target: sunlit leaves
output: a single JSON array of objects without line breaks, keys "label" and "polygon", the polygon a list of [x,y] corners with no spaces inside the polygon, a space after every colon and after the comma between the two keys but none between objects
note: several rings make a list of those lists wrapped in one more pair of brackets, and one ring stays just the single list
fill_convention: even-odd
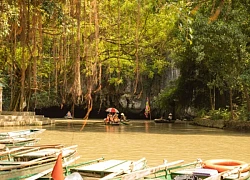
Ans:
[{"label": "sunlit leaves", "polygon": [[3,38],[7,36],[10,32],[10,22],[16,21],[17,23],[19,22],[15,20],[17,20],[19,15],[19,11],[15,3],[8,4],[10,3],[4,1],[0,3],[0,11],[1,9],[0,18],[0,41],[1,43],[1,38]]}]

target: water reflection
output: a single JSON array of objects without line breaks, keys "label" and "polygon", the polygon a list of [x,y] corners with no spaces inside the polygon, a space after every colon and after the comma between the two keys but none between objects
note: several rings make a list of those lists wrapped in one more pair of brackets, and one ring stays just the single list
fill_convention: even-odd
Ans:
[{"label": "water reflection", "polygon": [[[42,144],[46,144],[51,143],[55,144],[60,143],[67,145],[78,144],[78,151],[81,156],[81,160],[90,160],[102,157],[106,159],[126,159],[137,160],[145,157],[148,161],[148,165],[158,165],[162,163],[164,159],[171,161],[183,159],[188,162],[196,160],[197,158],[206,159],[229,158],[241,160],[249,162],[250,158],[249,147],[250,149],[249,141],[250,134],[227,131],[222,129],[206,128],[192,125],[184,122],[171,124],[167,123],[161,124],[154,123],[153,121],[130,121],[130,125],[110,126],[105,126],[101,120],[89,120],[82,131],[79,131],[84,123],[80,120],[76,121],[72,120],[67,121],[63,120],[56,123],[56,125],[50,126],[45,126],[46,130],[40,137],[42,138],[40,142]],[[16,129],[27,129],[27,127],[4,127],[0,130],[5,131]]]}]

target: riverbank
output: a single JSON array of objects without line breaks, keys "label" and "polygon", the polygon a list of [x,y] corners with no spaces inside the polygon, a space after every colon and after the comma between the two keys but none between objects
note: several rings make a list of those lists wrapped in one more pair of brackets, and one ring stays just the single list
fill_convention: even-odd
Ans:
[{"label": "riverbank", "polygon": [[215,128],[225,129],[230,130],[246,132],[250,132],[250,121],[239,121],[221,120],[213,120],[206,118],[195,118],[192,123],[192,124],[200,126]]}]

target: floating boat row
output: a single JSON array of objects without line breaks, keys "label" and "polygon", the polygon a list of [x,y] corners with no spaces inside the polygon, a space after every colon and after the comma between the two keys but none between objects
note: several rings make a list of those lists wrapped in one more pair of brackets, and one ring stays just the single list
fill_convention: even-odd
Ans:
[{"label": "floating boat row", "polygon": [[[38,142],[39,142],[40,138],[37,138],[37,134],[38,135],[44,132],[47,129],[25,129],[27,130],[23,130],[7,132],[0,133],[0,144],[6,146],[20,146],[33,145]],[[1,145],[0,148],[1,150]]]},{"label": "floating boat row", "polygon": [[[86,180],[90,179],[111,180],[137,180],[146,179],[157,180],[161,179],[170,180],[216,180],[224,179],[229,180],[243,179],[250,180],[249,164],[241,162],[241,164],[233,164],[239,162],[234,160],[215,160],[217,161],[221,161],[221,166],[226,166],[227,168],[222,172],[218,169],[214,169],[206,167],[205,163],[206,161],[203,162],[199,160],[189,163],[184,163],[183,159],[171,162],[165,162],[157,166],[151,167],[147,167],[147,162],[145,158],[139,159],[138,161],[120,160],[104,160],[104,158],[100,158],[95,160],[84,162],[77,164],[65,166],[63,164],[65,175],[65,180]],[[44,176],[44,173],[40,173],[26,180],[41,179],[53,179],[49,176]],[[222,164],[224,163],[228,165]]]},{"label": "floating boat row", "polygon": [[68,163],[76,160],[79,157],[75,157],[76,151],[77,146],[64,147],[60,147],[54,146],[48,145],[50,146],[37,146],[33,148],[28,149],[27,147],[24,151],[21,151],[17,153],[11,154],[12,160],[2,161],[0,161],[0,175],[1,179],[24,179],[39,173],[48,169],[53,168],[56,162],[57,158],[60,153],[62,153],[62,157],[64,161]]},{"label": "floating boat row", "polygon": [[[156,180],[160,179],[171,180],[198,180],[202,179],[207,180],[217,180],[221,179],[234,180],[239,179],[246,180],[250,180],[250,168],[249,164],[243,161],[228,159],[215,159],[202,161],[201,159],[186,163],[182,160],[178,160],[170,162],[164,160],[163,163],[152,167],[148,167],[146,158],[142,158],[136,161],[130,160],[117,160],[113,159],[109,160],[105,160],[103,157],[85,162],[75,163],[80,157],[77,152],[77,145],[67,146],[61,144],[35,145],[15,146],[10,146],[2,145],[0,152],[0,179],[6,180],[17,179],[33,180],[38,179],[53,179],[53,173],[57,173],[66,180],[98,179],[105,180],[132,180],[149,179]],[[8,139],[22,138],[26,138],[23,136],[16,136]],[[54,171],[59,167],[60,171]]]}]

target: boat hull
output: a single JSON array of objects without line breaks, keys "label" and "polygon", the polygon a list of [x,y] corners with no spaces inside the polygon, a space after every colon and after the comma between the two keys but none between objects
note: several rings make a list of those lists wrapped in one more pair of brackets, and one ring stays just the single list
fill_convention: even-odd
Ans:
[{"label": "boat hull", "polygon": [[174,123],[175,121],[175,120],[161,119],[154,119],[154,122],[157,123]]}]

